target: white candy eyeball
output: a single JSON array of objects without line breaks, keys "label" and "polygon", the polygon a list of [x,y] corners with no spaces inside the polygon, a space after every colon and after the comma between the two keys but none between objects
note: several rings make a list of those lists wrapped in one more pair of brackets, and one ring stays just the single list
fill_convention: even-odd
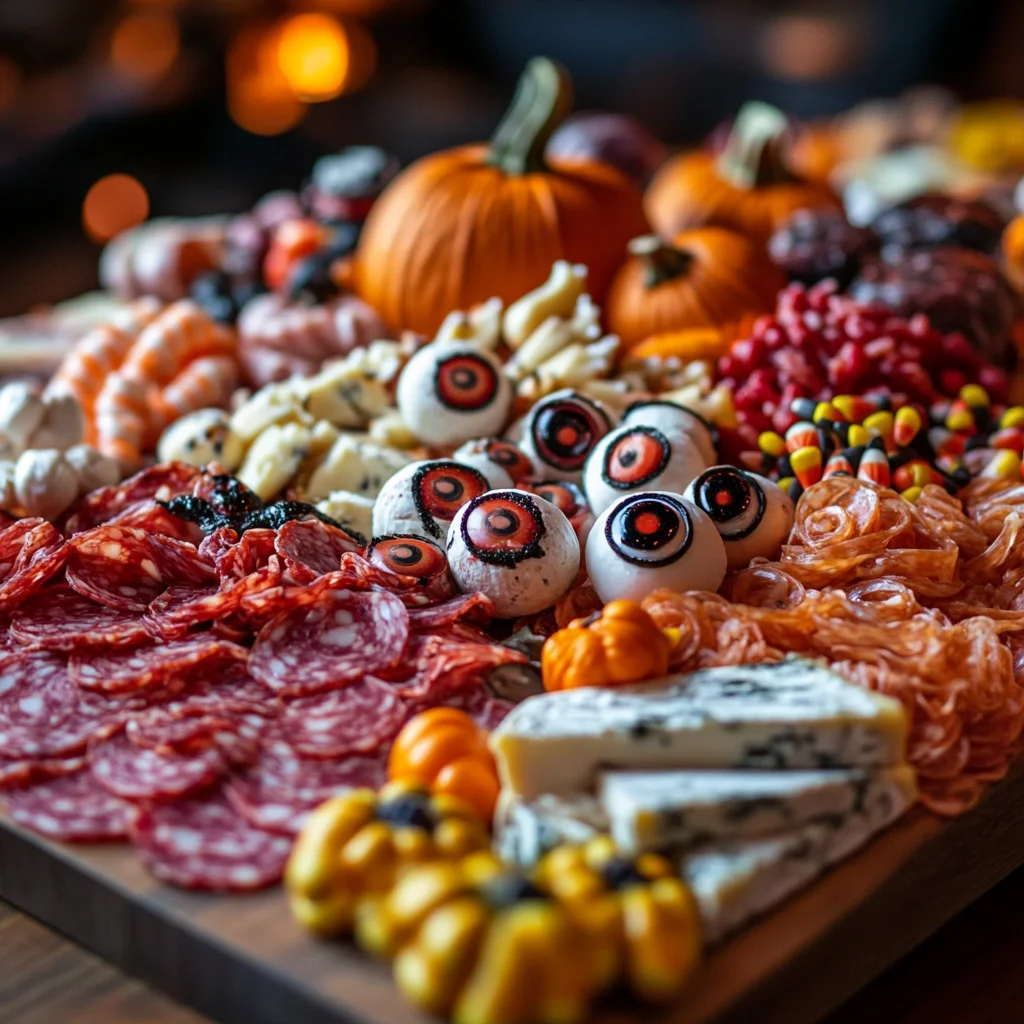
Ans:
[{"label": "white candy eyeball", "polygon": [[436,343],[424,346],[414,354],[401,372],[396,391],[396,401],[404,422],[425,444],[435,446],[460,444],[466,440],[501,433],[508,419],[513,396],[511,386],[497,357],[471,344],[455,343]]},{"label": "white candy eyeball", "polygon": [[384,484],[375,501],[372,514],[373,536],[378,537],[393,534],[409,534],[437,541],[443,539],[450,522],[465,503],[489,490],[487,480],[477,469],[452,460],[429,460],[412,463],[402,468]]},{"label": "white candy eyeball", "polygon": [[448,576],[448,564],[446,554],[436,542],[410,534],[392,534],[373,538],[366,550],[366,558],[373,563],[398,574],[416,578],[425,583],[431,580]]},{"label": "white candy eyeball", "polygon": [[717,431],[703,416],[688,408],[673,402],[655,399],[638,401],[628,406],[622,417],[622,424],[653,426],[666,434],[679,430],[691,435],[697,446],[707,467],[718,462],[717,445]]},{"label": "white candy eyeball", "polygon": [[459,511],[448,530],[447,551],[450,570],[462,592],[483,592],[494,602],[499,617],[510,618],[537,613],[551,606],[569,590],[577,576],[580,564],[580,546],[572,526],[564,514],[550,502],[526,491],[508,489],[490,491],[469,501]]},{"label": "white candy eyeball", "polygon": [[544,481],[534,484],[531,488],[533,493],[555,505],[569,520],[575,531],[581,546],[585,545],[587,538],[595,520],[594,515],[581,488],[571,481]]},{"label": "white candy eyeball", "polygon": [[591,581],[603,602],[621,599],[641,600],[657,588],[666,588],[680,592],[695,590],[717,591],[728,569],[725,546],[711,519],[699,508],[675,494],[662,491],[644,491],[621,498],[600,515],[590,533],[586,548],[586,568]]},{"label": "white candy eyeball", "polygon": [[596,445],[613,426],[612,418],[604,406],[570,388],[552,393],[535,404],[523,422],[520,447],[532,461],[538,473],[548,479],[580,481],[587,458]]},{"label": "white candy eyeball", "polygon": [[452,458],[478,469],[488,480],[492,488],[510,488],[531,477],[533,472],[532,463],[518,447],[509,441],[497,438],[483,438],[466,442],[454,452]]},{"label": "white candy eyeball", "polygon": [[584,474],[584,489],[591,508],[598,514],[623,495],[643,490],[664,490],[680,493],[707,465],[692,435],[677,428],[662,430],[652,426],[624,423],[604,437],[593,450],[587,462]]},{"label": "white candy eyeball", "polygon": [[793,527],[795,510],[793,500],[774,482],[764,477],[730,466],[713,466],[696,478],[685,491],[684,497],[706,512],[713,521],[725,545],[730,570],[745,568],[754,557],[775,558]]},{"label": "white candy eyeball", "polygon": [[211,462],[217,462],[229,472],[236,470],[242,463],[245,451],[241,440],[230,427],[230,414],[223,409],[205,408],[186,415],[169,426],[160,437],[157,448],[158,459],[162,462],[183,462],[197,466],[204,466]]}]

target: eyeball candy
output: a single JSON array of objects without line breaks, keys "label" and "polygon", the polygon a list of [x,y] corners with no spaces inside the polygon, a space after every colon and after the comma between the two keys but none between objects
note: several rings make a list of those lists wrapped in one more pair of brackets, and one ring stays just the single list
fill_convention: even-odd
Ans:
[{"label": "eyeball candy", "polygon": [[622,497],[599,516],[590,533],[586,547],[586,567],[590,580],[602,601],[625,599],[640,601],[658,587],[681,592],[696,590],[717,591],[728,569],[725,545],[709,516],[695,505],[670,492],[645,491]]},{"label": "eyeball candy", "polygon": [[543,481],[530,487],[533,493],[555,505],[568,518],[574,529],[581,546],[585,544],[595,518],[580,487],[571,481]]},{"label": "eyeball candy", "polygon": [[602,439],[589,456],[584,473],[584,489],[590,508],[598,514],[624,494],[645,490],[666,490],[680,493],[706,467],[706,463],[693,437],[677,427],[667,428],[665,432],[652,425],[621,424]]},{"label": "eyeball candy", "polygon": [[548,501],[522,490],[508,489],[490,491],[469,501],[459,511],[448,530],[447,551],[450,570],[462,592],[483,592],[492,600],[500,617],[511,618],[538,613],[553,605],[574,584],[580,565],[580,547],[575,533],[567,517]]},{"label": "eyeball candy", "polygon": [[710,516],[725,544],[729,570],[745,568],[754,557],[775,558],[792,529],[795,511],[792,499],[774,482],[756,474],[729,466],[713,466],[701,474],[689,486],[683,496]]},{"label": "eyeball candy", "polygon": [[186,415],[169,426],[159,439],[157,451],[159,461],[165,463],[178,461],[197,466],[204,466],[211,462],[217,462],[231,473],[241,465],[245,452],[242,440],[235,434],[230,425],[230,414],[221,409],[207,408]]},{"label": "eyeball candy", "polygon": [[696,444],[707,467],[718,463],[717,446],[717,432],[709,422],[691,409],[670,401],[654,399],[634,402],[626,408],[621,421],[622,425],[647,425],[667,434],[680,430],[690,435]]},{"label": "eyeball candy", "polygon": [[535,466],[537,473],[547,479],[580,481],[587,458],[597,443],[613,427],[611,416],[602,405],[571,389],[565,389],[553,393],[537,402],[526,417],[522,425],[522,435],[519,446]]},{"label": "eyeball candy", "polygon": [[513,396],[511,386],[497,357],[471,344],[454,342],[429,344],[417,351],[402,370],[397,386],[396,401],[404,422],[425,444],[433,446],[456,445],[466,440],[501,433],[508,419]]},{"label": "eyeball candy", "polygon": [[366,551],[366,557],[370,562],[400,575],[416,578],[425,585],[432,582],[450,582],[447,558],[441,547],[431,540],[410,534],[391,534],[373,538]]},{"label": "eyeball candy", "polygon": [[393,476],[384,484],[375,501],[372,516],[373,536],[378,537],[393,534],[409,534],[436,541],[443,539],[449,524],[457,512],[465,503],[489,490],[487,480],[477,469],[452,460],[430,460],[410,463]]},{"label": "eyeball candy", "polygon": [[452,458],[479,469],[489,481],[492,488],[507,488],[515,486],[533,475],[533,466],[529,458],[512,442],[498,438],[483,438],[466,442],[453,453]]}]

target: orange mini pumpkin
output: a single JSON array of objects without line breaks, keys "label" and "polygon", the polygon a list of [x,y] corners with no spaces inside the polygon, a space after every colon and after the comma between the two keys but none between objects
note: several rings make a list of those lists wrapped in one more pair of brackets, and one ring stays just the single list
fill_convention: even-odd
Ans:
[{"label": "orange mini pumpkin", "polygon": [[667,162],[654,178],[645,195],[645,206],[652,226],[665,238],[672,238],[681,231],[709,224],[736,230],[765,244],[773,232],[798,208],[842,208],[839,199],[826,185],[804,181],[794,175],[786,164],[782,151],[788,127],[784,114],[772,107],[758,102],[746,104],[738,114],[723,151],[718,155],[705,151],[681,154]]},{"label": "orange mini pumpkin", "polygon": [[602,610],[586,618],[575,620],[545,640],[541,655],[543,684],[546,690],[559,690],[590,686],[612,686],[629,684],[664,675],[668,670],[670,653],[676,642],[676,632],[659,628],[649,614],[636,601],[618,600],[607,603]]},{"label": "orange mini pumpkin", "polygon": [[786,281],[761,246],[741,234],[719,227],[706,227],[680,233],[671,244],[651,234],[629,242],[630,257],[614,277],[605,302],[605,318],[608,329],[619,336],[626,350],[655,334],[699,328],[721,329],[747,315],[765,313],[775,308],[777,294]]},{"label": "orange mini pumpkin", "polygon": [[600,302],[613,273],[624,258],[627,241],[647,229],[640,190],[623,174],[609,165],[593,160],[544,157],[545,143],[571,109],[571,83],[565,70],[551,60],[537,57],[528,63],[510,108],[489,144],[464,146],[423,157],[399,175],[380,196],[366,221],[357,253],[356,277],[361,295],[395,329],[411,329],[431,336],[451,310],[464,309],[497,295],[508,304],[543,283],[556,259],[587,264],[591,294]]},{"label": "orange mini pumpkin", "polygon": [[1003,233],[1001,242],[1003,262],[1003,268],[1006,275],[1019,292],[1024,292],[1024,215],[1019,215],[1009,222]]}]

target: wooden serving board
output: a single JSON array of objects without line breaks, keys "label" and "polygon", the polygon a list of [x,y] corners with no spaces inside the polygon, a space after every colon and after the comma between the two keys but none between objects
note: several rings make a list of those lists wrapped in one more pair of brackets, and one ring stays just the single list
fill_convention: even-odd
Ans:
[{"label": "wooden serving board", "polygon": [[[349,945],[315,940],[293,923],[280,890],[250,896],[228,897],[183,893],[154,882],[127,845],[65,846],[48,842],[0,817],[0,896],[128,971],[225,1024],[420,1024],[426,1019],[407,1006],[392,986],[387,968],[366,959]],[[599,1009],[593,1024],[630,1024],[655,1019],[668,1024],[812,1024],[899,958],[1024,861],[1024,765],[992,789],[976,810],[947,824],[916,809],[859,854],[709,957],[683,1001],[660,1014],[644,1015],[626,1006]]]}]

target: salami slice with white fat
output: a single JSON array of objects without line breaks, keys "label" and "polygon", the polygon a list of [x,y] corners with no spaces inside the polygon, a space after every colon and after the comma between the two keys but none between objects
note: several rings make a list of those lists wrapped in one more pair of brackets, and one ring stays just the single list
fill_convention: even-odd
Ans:
[{"label": "salami slice with white fat", "polygon": [[125,839],[136,810],[131,804],[105,791],[87,769],[76,773],[32,784],[28,787],[4,793],[3,801],[12,820],[38,833],[59,841],[75,842],[119,840]]},{"label": "salami slice with white fat", "polygon": [[260,632],[249,658],[249,669],[252,675],[284,696],[302,696],[340,687],[360,679],[363,675],[395,664],[402,656],[408,635],[408,614],[401,600],[389,593],[381,591],[354,593],[343,590],[327,590],[317,604],[300,606],[269,622]]},{"label": "salami slice with white fat", "polygon": [[20,788],[32,783],[75,773],[86,767],[87,759],[83,754],[75,757],[40,759],[26,758],[18,759],[0,758],[0,789]]},{"label": "salami slice with white fat", "polygon": [[226,762],[235,766],[252,764],[257,758],[261,739],[270,730],[270,719],[255,711],[244,712],[237,707],[225,707],[213,710],[182,702],[173,702],[135,714],[127,723],[125,734],[128,740],[136,746],[153,750],[160,754],[189,756],[212,750],[220,753]]},{"label": "salami slice with white fat", "polygon": [[150,639],[141,616],[136,613],[116,610],[96,603],[64,585],[48,588],[20,607],[11,618],[10,635],[21,644],[35,649],[68,652],[83,648],[131,647],[149,643]]},{"label": "salami slice with white fat", "polygon": [[503,645],[457,640],[442,636],[430,635],[411,644],[411,654],[416,660],[417,670],[414,676],[401,684],[398,689],[402,696],[413,701],[445,702],[455,695],[467,691],[475,691],[483,686],[490,671],[501,665],[527,662],[526,656]]},{"label": "salami slice with white fat", "polygon": [[306,757],[332,759],[359,753],[373,752],[393,740],[408,717],[408,709],[394,687],[371,677],[367,677],[342,689],[324,694],[296,699],[287,704],[277,724],[277,734],[299,754]]},{"label": "salami slice with white fat", "polygon": [[109,607],[126,611],[145,612],[152,601],[174,584],[203,584],[217,581],[213,567],[202,561],[194,545],[166,537],[153,536],[142,531],[108,524],[72,537],[66,576],[68,584],[80,594]]},{"label": "salami slice with white fat", "polygon": [[479,622],[487,623],[496,616],[493,603],[485,594],[477,592],[457,596],[445,601],[426,607],[410,608],[409,612],[410,628],[421,631],[441,629],[467,617]]},{"label": "salami slice with white fat", "polygon": [[[218,576],[222,579],[238,580],[244,578],[269,564],[269,560],[275,553],[276,531],[268,528],[254,528],[246,531],[239,540],[233,529],[226,533],[218,530],[208,538],[210,549],[219,548],[214,553],[214,562]],[[216,543],[211,538],[222,532],[221,540]],[[235,538],[234,543],[229,543],[232,533]]]},{"label": "salami slice with white fat", "polygon": [[284,560],[287,571],[298,584],[308,583],[325,574],[340,569],[342,554],[362,551],[364,545],[342,530],[316,519],[287,521],[276,531],[275,550]]},{"label": "salami slice with white fat", "polygon": [[141,810],[132,825],[131,836],[136,849],[149,869],[158,879],[188,889],[219,891],[248,891],[275,884],[281,877],[293,844],[289,838],[264,831],[250,824],[221,793],[215,791],[191,800],[152,806]]},{"label": "salami slice with white fat", "polygon": [[90,754],[90,765],[93,775],[104,789],[120,798],[133,801],[178,799],[200,791],[215,782],[225,770],[225,762],[217,749],[212,747],[194,754],[163,754],[153,749],[134,744],[124,735],[119,735],[94,748]]},{"label": "salami slice with white fat", "polygon": [[172,693],[179,692],[190,683],[213,669],[246,659],[247,651],[238,645],[205,637],[200,637],[161,644],[153,647],[93,654],[72,654],[68,666],[70,677],[84,689],[111,694],[139,692],[159,687]]},{"label": "salami slice with white fat", "polygon": [[[50,523],[43,521],[34,526],[21,537],[21,544],[0,587],[0,609],[9,612],[37,593],[62,570],[69,556],[69,547],[57,529]],[[4,544],[3,563],[6,567],[13,548]]]}]

